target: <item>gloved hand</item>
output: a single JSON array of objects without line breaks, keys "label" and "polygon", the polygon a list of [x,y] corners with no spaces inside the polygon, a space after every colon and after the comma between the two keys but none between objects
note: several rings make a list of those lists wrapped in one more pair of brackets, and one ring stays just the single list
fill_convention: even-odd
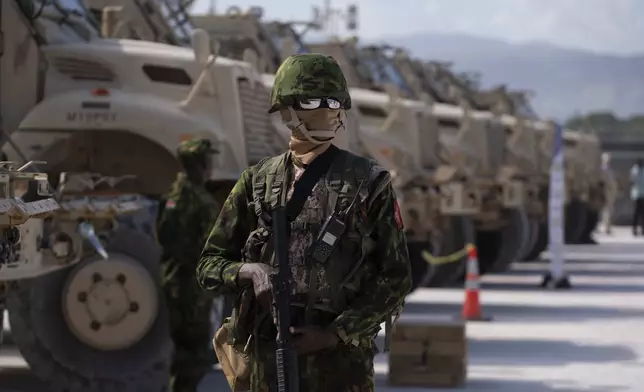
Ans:
[{"label": "gloved hand", "polygon": [[295,348],[298,354],[303,355],[311,354],[321,350],[335,348],[338,344],[340,340],[338,335],[335,332],[323,329],[316,326],[307,326],[303,327],[291,327],[290,330],[293,335]]},{"label": "gloved hand", "polygon": [[273,268],[266,264],[260,263],[244,263],[238,273],[238,278],[242,280],[243,282],[252,283],[255,296],[263,310],[271,310],[272,298],[270,276],[273,271]]}]

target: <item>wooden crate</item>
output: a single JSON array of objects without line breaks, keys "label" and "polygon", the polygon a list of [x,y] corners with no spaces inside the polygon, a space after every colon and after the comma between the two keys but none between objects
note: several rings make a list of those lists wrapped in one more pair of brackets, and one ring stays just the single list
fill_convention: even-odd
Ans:
[{"label": "wooden crate", "polygon": [[449,317],[410,315],[403,315],[398,321],[392,338],[389,356],[389,384],[395,386],[436,387],[459,387],[465,383],[467,376],[467,343],[465,323]]}]

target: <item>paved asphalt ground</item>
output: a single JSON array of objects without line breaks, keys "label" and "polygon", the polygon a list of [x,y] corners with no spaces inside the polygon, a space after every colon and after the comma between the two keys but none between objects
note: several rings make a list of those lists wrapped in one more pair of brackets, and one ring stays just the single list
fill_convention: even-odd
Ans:
[{"label": "paved asphalt ground", "polygon": [[[572,274],[573,291],[549,292],[536,288],[546,263],[518,264],[510,273],[485,277],[482,298],[484,311],[495,319],[488,323],[472,323],[468,324],[469,352],[468,385],[459,390],[499,392],[619,392],[623,391],[644,392],[644,238],[632,238],[626,229],[620,229],[612,237],[598,236],[600,246],[571,246],[567,248],[567,269]],[[10,347],[0,352],[0,392],[47,392],[47,387],[33,378],[16,350]],[[405,313],[421,315],[426,314],[451,315],[459,313],[463,290],[453,289],[419,290],[409,297]],[[378,391],[420,391],[424,389],[388,387],[386,381],[388,367],[386,355],[380,355],[377,360]],[[214,370],[202,383],[200,391],[228,391],[222,375]],[[430,389],[435,392],[448,391],[454,389]]]}]

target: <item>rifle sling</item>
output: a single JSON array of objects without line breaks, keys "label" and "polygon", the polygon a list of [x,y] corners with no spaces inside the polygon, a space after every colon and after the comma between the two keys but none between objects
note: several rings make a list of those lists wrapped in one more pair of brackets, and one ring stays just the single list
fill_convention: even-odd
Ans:
[{"label": "rifle sling", "polygon": [[[338,154],[340,150],[334,145],[330,145],[328,149],[317,157],[308,165],[299,179],[295,182],[293,192],[290,199],[286,204],[286,213],[288,222],[292,223],[300,213],[306,200],[310,196],[315,185],[318,181],[329,169],[334,159]],[[272,235],[262,251],[260,259],[263,263],[271,264],[274,251],[274,244]],[[287,189],[282,188],[282,200],[285,196]]]},{"label": "rifle sling", "polygon": [[305,202],[311,194],[314,187],[318,181],[329,169],[334,159],[339,154],[339,149],[334,145],[330,145],[328,149],[317,157],[308,165],[299,179],[295,182],[292,195],[286,206],[286,214],[289,222],[293,222],[301,212]]}]

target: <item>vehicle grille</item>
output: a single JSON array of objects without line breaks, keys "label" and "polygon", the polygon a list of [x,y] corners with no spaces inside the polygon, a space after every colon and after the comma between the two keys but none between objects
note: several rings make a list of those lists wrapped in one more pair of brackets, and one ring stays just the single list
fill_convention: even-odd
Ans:
[{"label": "vehicle grille", "polygon": [[95,61],[68,57],[57,57],[52,60],[53,67],[60,73],[75,80],[89,80],[109,82],[112,82],[117,78],[113,71],[106,66]]},{"label": "vehicle grille", "polygon": [[271,116],[267,113],[269,98],[269,93],[263,84],[245,79],[239,79],[238,83],[244,126],[244,131],[248,164],[252,165],[264,158],[278,155],[286,151],[288,145],[284,138],[274,126],[271,120]]}]

